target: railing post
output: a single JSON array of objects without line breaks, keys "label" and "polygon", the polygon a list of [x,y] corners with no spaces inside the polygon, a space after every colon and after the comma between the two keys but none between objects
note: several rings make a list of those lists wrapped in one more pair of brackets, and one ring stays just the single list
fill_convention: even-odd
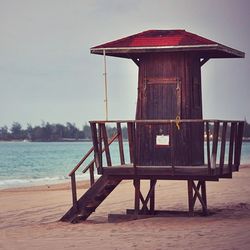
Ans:
[{"label": "railing post", "polygon": [[217,121],[215,122],[214,123],[213,140],[212,151],[211,168],[214,169],[216,168],[216,163],[217,153],[218,141],[219,127],[220,123]]},{"label": "railing post", "polygon": [[124,165],[125,163],[124,150],[123,146],[123,142],[122,133],[121,125],[118,121],[117,125],[117,129],[118,139],[119,146],[120,160],[121,165]]},{"label": "railing post", "polygon": [[100,169],[100,173],[102,173],[103,164],[102,151],[102,132],[101,125],[102,124],[98,123],[98,138],[97,136],[98,140],[98,143],[99,157],[100,164],[99,169]]},{"label": "railing post", "polygon": [[94,162],[91,163],[93,164],[91,164],[89,169],[90,177],[90,186],[91,186],[95,183],[94,174]]},{"label": "railing post", "polygon": [[232,170],[233,156],[234,144],[235,136],[236,124],[235,122],[231,122],[230,135],[230,141],[229,146],[228,165],[230,173],[232,173],[233,169]]},{"label": "railing post", "polygon": [[236,130],[235,147],[235,153],[234,162],[235,170],[238,171],[239,171],[240,159],[242,143],[242,140],[244,128],[244,122],[238,122],[237,131]]},{"label": "railing post", "polygon": [[222,134],[221,139],[221,144],[220,159],[220,173],[222,176],[223,172],[224,164],[225,153],[226,139],[227,123],[228,122],[223,122]]},{"label": "railing post", "polygon": [[77,202],[77,198],[76,185],[75,174],[74,172],[71,176],[71,181],[72,195],[72,199],[73,207],[76,209],[78,209]]},{"label": "railing post", "polygon": [[207,154],[208,170],[210,176],[212,172],[211,167],[211,161],[210,156],[211,158],[210,153],[210,140],[209,127],[209,123],[210,122],[206,121],[206,133],[207,149]]},{"label": "railing post", "polygon": [[105,154],[106,156],[107,166],[112,166],[112,164],[110,154],[109,146],[108,142],[108,138],[105,124],[100,124],[100,129],[102,130],[102,134],[104,145]]},{"label": "railing post", "polygon": [[101,156],[102,152],[99,149],[99,144],[97,136],[97,132],[96,123],[90,123],[92,135],[92,139],[94,148],[94,155],[95,163],[99,174],[100,172],[101,174],[102,167]]},{"label": "railing post", "polygon": [[128,122],[127,124],[128,136],[129,147],[130,161],[132,163],[134,163],[134,143],[133,128],[133,124],[132,122]]}]

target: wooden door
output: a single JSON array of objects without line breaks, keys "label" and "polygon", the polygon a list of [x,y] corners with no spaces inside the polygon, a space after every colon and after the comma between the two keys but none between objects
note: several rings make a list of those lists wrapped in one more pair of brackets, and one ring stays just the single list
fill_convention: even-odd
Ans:
[{"label": "wooden door", "polygon": [[[145,86],[144,99],[145,107],[144,111],[144,115],[147,120],[171,120],[176,119],[176,117],[180,116],[180,111],[181,101],[180,80],[177,78],[158,78],[154,79],[147,79]],[[174,138],[173,132],[169,123],[168,125],[157,125],[153,124],[143,125],[137,125],[138,145],[138,165],[150,165],[154,166],[165,165],[171,165],[173,160],[171,151],[174,143]],[[156,138],[161,135],[167,136],[170,138],[169,145],[161,146],[157,145]]]},{"label": "wooden door", "polygon": [[180,82],[178,78],[150,78],[152,79],[147,79],[146,84],[146,115],[147,119],[176,119],[177,116],[180,116],[180,101],[181,97],[180,92]]}]

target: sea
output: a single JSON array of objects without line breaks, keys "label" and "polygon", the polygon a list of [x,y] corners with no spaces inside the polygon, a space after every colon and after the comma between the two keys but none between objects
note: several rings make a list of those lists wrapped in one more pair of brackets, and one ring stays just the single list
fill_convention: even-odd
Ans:
[{"label": "sea", "polygon": [[[25,141],[21,142],[16,142],[12,141],[10,142],[0,142],[0,189],[38,185],[49,185],[57,183],[65,182],[69,180],[69,173],[92,146],[92,142],[29,142]],[[250,164],[250,142],[243,142],[242,148],[241,163],[244,164]],[[77,171],[76,176],[78,180],[88,179],[88,174],[83,174],[82,171],[84,167],[93,159],[93,155],[91,155],[84,165]],[[111,151],[113,162],[113,164],[119,164],[119,154],[117,145],[113,144],[111,147]],[[124,141],[125,158],[128,163],[129,160],[128,143]]]}]

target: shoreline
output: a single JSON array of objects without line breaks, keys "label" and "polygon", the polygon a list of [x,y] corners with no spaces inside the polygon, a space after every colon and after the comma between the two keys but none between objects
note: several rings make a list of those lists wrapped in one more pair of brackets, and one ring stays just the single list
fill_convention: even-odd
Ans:
[{"label": "shoreline", "polygon": [[[27,185],[21,185],[5,187],[0,187],[0,192],[3,191],[10,191],[12,190],[17,192],[25,190],[29,191],[30,190],[42,190],[49,189],[54,190],[54,189],[58,190],[59,187],[63,187],[68,186],[68,189],[71,190],[70,182],[70,178],[65,178],[64,180],[54,181],[49,182],[41,181],[41,183],[30,183]],[[87,175],[85,180],[82,175],[81,177],[78,177],[77,183],[83,183],[79,185],[84,185],[82,186],[87,187],[90,181],[89,180]],[[240,170],[244,168],[250,168],[250,163],[245,163],[241,165],[240,166]],[[233,172],[236,173],[238,172]],[[98,174],[97,177],[99,176]]]}]

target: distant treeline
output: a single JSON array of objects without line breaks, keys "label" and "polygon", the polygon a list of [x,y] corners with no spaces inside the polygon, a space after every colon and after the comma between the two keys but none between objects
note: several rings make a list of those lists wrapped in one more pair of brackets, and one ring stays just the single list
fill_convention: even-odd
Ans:
[{"label": "distant treeline", "polygon": [[[59,141],[82,140],[91,140],[91,130],[89,125],[85,124],[82,129],[78,129],[74,123],[67,122],[66,125],[58,124],[43,123],[39,126],[32,127],[29,123],[26,129],[22,128],[21,124],[15,121],[9,129],[7,126],[0,127],[0,140],[3,141],[19,140],[40,141]],[[246,122],[245,125],[243,137],[250,138],[250,124]],[[116,128],[112,127],[107,127],[107,131],[109,137],[116,133]],[[127,128],[123,126],[122,130],[123,138],[127,140]],[[213,130],[212,126],[210,130]]]},{"label": "distant treeline", "polygon": [[[78,129],[74,123],[67,122],[66,125],[58,124],[43,123],[39,126],[32,126],[28,124],[26,129],[22,128],[21,124],[15,121],[9,129],[7,126],[0,127],[0,140],[4,141],[17,140],[41,141],[59,141],[82,140],[91,140],[91,130],[89,125],[85,124],[82,129]],[[110,136],[116,132],[116,128],[107,127],[108,135]],[[124,138],[127,138],[127,133],[126,128],[123,128],[123,134]]]}]

